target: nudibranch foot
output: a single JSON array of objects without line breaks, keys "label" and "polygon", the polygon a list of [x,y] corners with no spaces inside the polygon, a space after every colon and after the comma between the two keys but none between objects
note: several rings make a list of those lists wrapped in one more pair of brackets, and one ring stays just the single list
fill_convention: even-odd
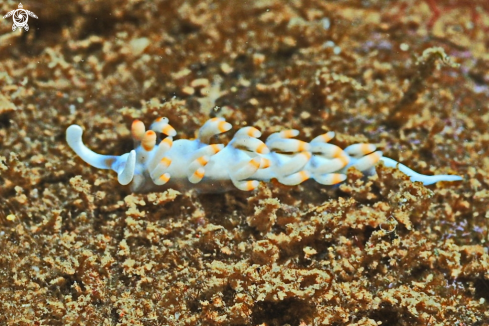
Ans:
[{"label": "nudibranch foot", "polygon": [[261,132],[252,126],[239,129],[228,144],[210,144],[212,137],[230,130],[232,126],[222,118],[214,118],[209,120],[199,129],[197,139],[190,140],[186,139],[173,140],[177,133],[166,118],[157,118],[147,131],[143,122],[137,120],[132,123],[131,131],[136,149],[120,156],[100,155],[90,150],[83,144],[82,137],[83,132],[80,126],[72,125],[67,129],[66,136],[68,144],[82,160],[99,169],[111,169],[118,174],[118,182],[124,185],[130,184],[133,192],[142,192],[158,190],[161,186],[182,189],[194,188],[198,191],[219,193],[234,188],[249,192],[256,188],[260,181],[269,181],[275,179],[284,185],[295,186],[311,178],[322,185],[333,185],[343,182],[346,178],[346,172],[349,167],[354,167],[367,174],[372,173],[376,164],[381,160],[386,167],[397,168],[413,181],[419,181],[426,185],[442,181],[458,181],[463,179],[456,175],[422,175],[404,165],[384,156],[373,144],[354,144],[343,149],[328,142],[335,136],[333,131],[318,136],[308,143],[294,138],[299,135],[299,131],[294,129],[277,132],[270,135],[265,142],[260,140]]}]

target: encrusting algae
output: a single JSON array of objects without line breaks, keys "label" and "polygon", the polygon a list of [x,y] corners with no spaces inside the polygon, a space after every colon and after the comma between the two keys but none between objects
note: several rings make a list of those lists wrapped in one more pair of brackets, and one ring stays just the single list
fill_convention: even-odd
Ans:
[{"label": "encrusting algae", "polygon": [[[489,176],[488,44],[489,11],[484,1],[474,1],[474,10],[452,1],[309,1],[172,1],[68,2],[59,7],[45,0],[23,5],[39,17],[29,21],[30,31],[13,31],[10,17],[0,24],[0,276],[0,325],[484,325],[489,323],[489,271],[488,238]],[[132,120],[152,121],[161,116],[168,117],[181,139],[190,139],[208,118],[224,118],[235,130],[253,125],[263,133],[263,138],[286,129],[299,129],[304,140],[334,130],[337,136],[330,142],[342,148],[357,143],[371,142],[386,155],[425,175],[458,174],[465,180],[428,186],[412,181],[400,171],[379,163],[370,178],[353,168],[347,170],[345,183],[326,187],[310,180],[292,188],[275,181],[259,183],[253,192],[230,191],[218,194],[198,194],[190,189],[168,189],[161,192],[133,193],[110,175],[81,162],[65,142],[65,129],[72,124],[83,124],[85,144],[98,153],[120,155],[133,150],[130,128]],[[18,7],[18,2],[4,1],[0,6],[2,15]],[[234,134],[225,133],[210,142],[228,144]]]}]

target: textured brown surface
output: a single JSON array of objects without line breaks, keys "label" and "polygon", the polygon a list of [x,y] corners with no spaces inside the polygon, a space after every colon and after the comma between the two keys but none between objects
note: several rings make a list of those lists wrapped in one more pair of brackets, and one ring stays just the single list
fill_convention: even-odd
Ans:
[{"label": "textured brown surface", "polygon": [[[488,222],[489,190],[489,103],[488,7],[485,1],[466,2],[436,1],[128,1],[43,1],[23,3],[40,18],[29,18],[30,32],[11,32],[11,18],[0,22],[0,325],[260,325],[487,325],[489,290]],[[133,149],[128,127],[135,117],[149,123],[157,116],[167,116],[180,137],[189,138],[208,117],[223,116],[235,127],[254,124],[266,135],[284,128],[297,128],[305,140],[331,129],[337,133],[334,143],[343,147],[356,142],[374,142],[389,156],[424,174],[449,173],[464,175],[464,181],[425,187],[410,182],[402,173],[378,166],[378,176],[366,179],[357,171],[349,170],[348,181],[339,187],[324,187],[311,182],[291,188],[274,183],[261,185],[255,193],[233,192],[205,195],[170,191],[139,195],[118,184],[114,172],[96,170],[79,159],[66,145],[63,133],[72,122],[82,125],[87,146],[100,153],[120,155]],[[17,7],[18,2],[4,1],[0,5],[2,15]],[[431,57],[424,50],[441,46]]]}]

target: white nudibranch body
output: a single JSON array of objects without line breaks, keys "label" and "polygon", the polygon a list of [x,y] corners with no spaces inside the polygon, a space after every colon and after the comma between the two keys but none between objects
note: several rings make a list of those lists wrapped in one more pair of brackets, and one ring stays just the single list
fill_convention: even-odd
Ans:
[{"label": "white nudibranch body", "polygon": [[[171,127],[167,118],[157,118],[147,132],[143,123],[137,119],[131,126],[136,149],[120,156],[100,155],[87,148],[82,141],[82,128],[77,125],[72,125],[67,129],[66,138],[69,145],[85,162],[99,169],[111,169],[117,173],[119,183],[123,185],[131,184],[132,192],[143,192],[159,190],[162,185],[167,188],[186,189],[194,188],[198,191],[220,193],[234,187],[244,191],[254,190],[261,181],[277,180],[284,185],[297,185],[310,178],[323,185],[333,185],[345,181],[347,169],[352,166],[367,174],[375,173],[374,167],[380,160],[388,167],[397,168],[410,177],[412,181],[419,181],[426,185],[442,181],[454,181],[463,180],[459,175],[440,175],[428,176],[417,173],[404,165],[386,157],[371,144],[355,144],[343,149],[328,143],[335,135],[332,131],[314,138],[310,143],[294,139],[300,132],[296,130],[286,130],[269,135],[265,143],[258,139],[262,135],[255,127],[245,127],[238,130],[231,141],[225,146],[221,144],[209,144],[211,137],[231,129],[231,125],[222,118],[214,118],[209,120],[199,129],[198,138],[193,140],[181,139],[173,141],[176,131]],[[166,137],[157,144],[159,136]]]}]

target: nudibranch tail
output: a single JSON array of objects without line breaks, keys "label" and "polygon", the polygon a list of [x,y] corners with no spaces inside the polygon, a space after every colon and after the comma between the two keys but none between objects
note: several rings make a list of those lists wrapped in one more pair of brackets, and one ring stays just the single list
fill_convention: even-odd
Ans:
[{"label": "nudibranch tail", "polygon": [[460,181],[464,179],[460,176],[456,175],[432,175],[432,176],[420,174],[409,168],[407,166],[387,157],[381,157],[380,159],[386,167],[397,168],[402,172],[408,176],[409,176],[411,181],[414,182],[418,181],[423,183],[425,185],[430,185],[440,181]]},{"label": "nudibranch tail", "polygon": [[250,191],[256,188],[260,181],[268,181],[275,179],[284,185],[295,186],[311,178],[322,185],[333,185],[345,181],[348,167],[354,167],[366,174],[373,174],[375,165],[381,160],[387,167],[397,168],[410,177],[412,181],[419,181],[426,185],[442,181],[454,181],[463,180],[459,175],[440,175],[428,176],[420,174],[400,163],[386,157],[372,144],[353,144],[344,149],[328,143],[334,136],[334,132],[328,132],[316,137],[310,142],[294,139],[299,135],[299,131],[294,129],[277,132],[270,135],[265,142],[260,140],[261,132],[252,126],[239,129],[228,144],[210,144],[212,137],[230,130],[232,126],[222,118],[214,118],[207,121],[199,130],[195,140],[180,139],[173,142],[176,131],[169,123],[168,118],[157,118],[147,131],[142,121],[137,120],[132,124],[131,131],[136,147],[129,153],[118,156],[100,155],[87,148],[82,141],[82,128],[76,125],[70,126],[67,130],[66,138],[69,145],[84,161],[95,167],[102,169],[111,169],[117,172],[119,182],[124,185],[131,183],[131,191],[140,192],[156,190],[161,186],[172,187],[179,189],[192,188],[202,192],[221,192],[233,187],[245,191]]}]

